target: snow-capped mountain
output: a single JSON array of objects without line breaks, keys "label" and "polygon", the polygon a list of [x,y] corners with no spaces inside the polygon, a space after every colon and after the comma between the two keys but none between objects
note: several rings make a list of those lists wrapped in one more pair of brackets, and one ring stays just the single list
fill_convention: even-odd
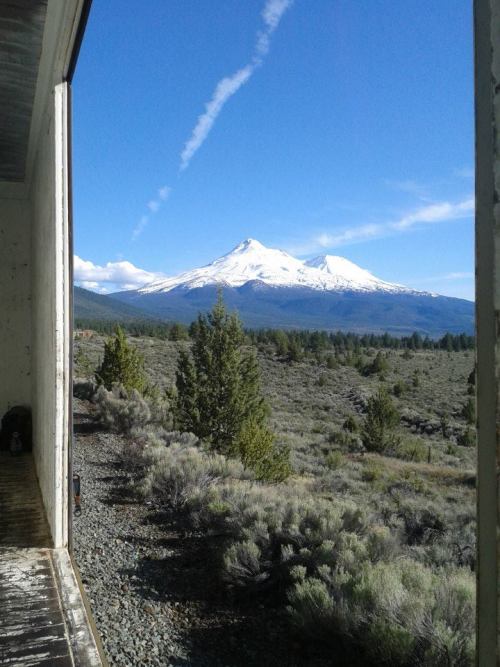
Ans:
[{"label": "snow-capped mountain", "polygon": [[237,310],[246,327],[340,329],[360,332],[383,331],[402,335],[416,331],[433,336],[449,331],[455,333],[472,332],[474,324],[474,303],[467,301],[418,291],[381,280],[343,257],[325,255],[306,261],[298,259],[283,251],[269,248],[252,239],[247,239],[226,255],[205,266],[154,282],[138,290],[112,294],[113,299],[142,310],[148,316],[189,323],[200,313],[211,309],[217,296],[217,289],[222,286],[225,301],[229,308]]},{"label": "snow-capped mountain", "polygon": [[300,260],[281,250],[268,248],[255,239],[247,239],[227,254],[204,267],[185,272],[179,275],[152,283],[138,290],[141,294],[162,293],[180,287],[192,289],[215,285],[234,287],[240,287],[251,281],[257,281],[271,287],[292,288],[299,287],[327,291],[339,291],[405,293],[414,291],[399,285],[383,281],[343,257],[327,255],[320,256],[308,261]]}]

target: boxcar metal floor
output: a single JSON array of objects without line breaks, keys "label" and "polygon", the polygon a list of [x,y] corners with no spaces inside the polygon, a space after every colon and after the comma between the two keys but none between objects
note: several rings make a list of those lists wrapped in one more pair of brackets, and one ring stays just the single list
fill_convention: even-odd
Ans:
[{"label": "boxcar metal floor", "polygon": [[0,665],[16,667],[94,667],[102,665],[67,549],[53,549],[31,455],[12,457],[8,453],[0,452]]}]

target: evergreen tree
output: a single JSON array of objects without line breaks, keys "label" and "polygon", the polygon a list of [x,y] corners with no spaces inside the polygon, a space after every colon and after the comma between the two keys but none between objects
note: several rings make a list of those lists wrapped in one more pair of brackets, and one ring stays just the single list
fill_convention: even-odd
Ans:
[{"label": "evergreen tree", "polygon": [[362,435],[363,442],[367,450],[382,453],[389,448],[397,444],[397,439],[394,432],[395,427],[399,424],[400,418],[399,414],[385,388],[381,386],[376,394],[368,399],[367,411],[363,426]]},{"label": "evergreen tree", "polygon": [[282,481],[288,477],[291,471],[289,461],[289,449],[277,449],[275,445],[275,436],[267,426],[260,424],[258,420],[251,418],[246,421],[240,433],[237,444],[238,449],[237,453],[245,466],[253,470],[257,479],[261,480]]},{"label": "evergreen tree", "polygon": [[174,399],[175,400],[176,420],[183,430],[188,432],[197,433],[200,431],[200,423],[198,406],[198,397],[195,368],[190,356],[185,350],[181,350],[179,357],[176,376],[176,385],[177,393]]},{"label": "evergreen tree", "polygon": [[302,348],[298,339],[295,336],[290,339],[288,347],[288,361],[293,362],[300,362],[303,358],[303,352]]},{"label": "evergreen tree", "polygon": [[144,358],[135,346],[131,346],[128,342],[122,328],[117,325],[114,337],[109,339],[104,346],[104,356],[102,362],[95,372],[95,377],[98,384],[103,385],[110,391],[114,383],[120,383],[128,391],[135,389],[142,393],[146,390],[147,384],[147,378],[144,369]]},{"label": "evergreen tree", "polygon": [[282,357],[287,355],[289,346],[288,342],[288,338],[283,330],[277,330],[275,336],[275,341],[277,350],[277,355]]},{"label": "evergreen tree", "polygon": [[388,363],[385,356],[379,351],[372,362],[362,367],[362,371],[365,376],[373,375],[378,373],[381,374],[388,370]]},{"label": "evergreen tree", "polygon": [[187,328],[183,325],[179,323],[174,323],[171,327],[169,334],[169,341],[176,341],[187,340],[189,336]]},{"label": "evergreen tree", "polygon": [[185,352],[180,355],[176,378],[177,397],[176,404],[176,425],[181,429],[194,432],[197,436],[210,442],[214,449],[227,454],[237,454],[239,438],[246,424],[250,421],[260,427],[264,427],[268,411],[267,406],[260,393],[260,373],[254,351],[243,351],[244,334],[238,317],[234,314],[228,314],[220,294],[218,300],[209,315],[199,315],[195,325],[190,329],[193,338],[192,359]]}]

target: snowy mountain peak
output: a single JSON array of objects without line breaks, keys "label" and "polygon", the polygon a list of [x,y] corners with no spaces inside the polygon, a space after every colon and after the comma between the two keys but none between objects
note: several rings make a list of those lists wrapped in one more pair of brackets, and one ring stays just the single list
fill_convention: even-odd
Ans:
[{"label": "snowy mountain peak", "polygon": [[327,255],[321,255],[305,262],[308,267],[319,269],[322,273],[326,273],[340,282],[346,281],[354,285],[365,286],[368,288],[379,289],[383,288],[387,290],[394,291],[390,288],[396,288],[405,289],[403,286],[384,282],[377,278],[370,272],[360,267],[351,261],[341,256]]},{"label": "snowy mountain peak", "polygon": [[231,252],[246,252],[250,250],[260,250],[266,248],[259,241],[251,238],[247,238],[247,239],[238,244]]},{"label": "snowy mountain peak", "polygon": [[326,291],[350,291],[365,292],[378,291],[400,293],[414,291],[402,286],[380,280],[352,262],[340,256],[324,255],[306,261],[298,259],[281,250],[268,248],[255,239],[248,238],[240,243],[230,252],[204,267],[185,272],[175,277],[165,279],[146,286],[138,291],[142,293],[167,292],[175,288],[192,289],[216,284],[232,287],[239,287],[251,281],[256,281],[272,287],[303,288]]}]

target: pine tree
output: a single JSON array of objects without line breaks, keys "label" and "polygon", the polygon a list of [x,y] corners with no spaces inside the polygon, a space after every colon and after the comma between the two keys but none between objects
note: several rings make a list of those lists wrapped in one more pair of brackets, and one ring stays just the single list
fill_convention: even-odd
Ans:
[{"label": "pine tree", "polygon": [[128,342],[122,328],[117,325],[114,337],[109,339],[104,346],[104,355],[102,363],[97,369],[95,373],[95,377],[98,384],[103,385],[110,391],[114,383],[119,383],[128,391],[135,389],[142,393],[144,392],[147,386],[147,378],[144,369],[144,358],[135,346],[131,346]]}]

